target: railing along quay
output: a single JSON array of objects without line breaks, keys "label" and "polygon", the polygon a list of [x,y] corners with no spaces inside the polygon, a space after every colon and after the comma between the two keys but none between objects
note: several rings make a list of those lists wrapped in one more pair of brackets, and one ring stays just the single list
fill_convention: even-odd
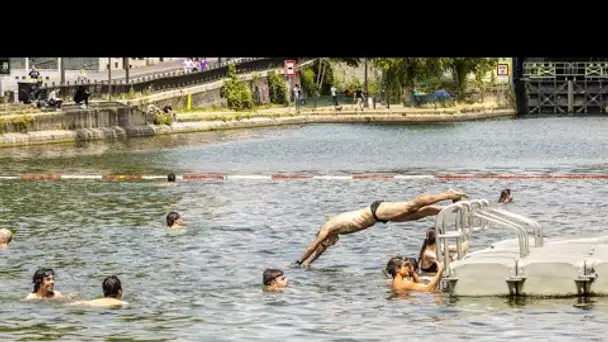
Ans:
[{"label": "railing along quay", "polygon": [[[217,64],[204,71],[192,72],[176,71],[138,78],[129,81],[128,83],[124,80],[100,81],[81,81],[73,83],[68,82],[64,85],[44,84],[41,90],[44,96],[54,88],[58,90],[59,96],[69,101],[79,86],[85,86],[91,94],[91,98],[98,98],[109,95],[118,97],[126,95],[130,93],[135,94],[149,94],[198,85],[212,82],[226,78],[228,73],[228,65],[234,62],[237,74],[273,69],[283,67],[286,58],[245,58]],[[298,64],[314,59],[315,58],[302,58],[297,60]]]}]

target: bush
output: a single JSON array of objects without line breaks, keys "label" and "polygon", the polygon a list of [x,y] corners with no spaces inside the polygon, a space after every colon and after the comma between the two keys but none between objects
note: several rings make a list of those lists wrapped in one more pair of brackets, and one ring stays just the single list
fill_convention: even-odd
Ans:
[{"label": "bush", "polygon": [[285,81],[278,75],[274,71],[268,72],[268,86],[269,90],[270,102],[274,104],[280,104],[284,105],[288,104],[287,90],[287,86]]},{"label": "bush", "polygon": [[17,131],[18,132],[23,133],[27,133],[28,131],[28,126],[33,122],[33,118],[30,117],[26,115],[11,120],[11,123]]},{"label": "bush", "polygon": [[308,67],[300,72],[300,80],[302,88],[309,96],[319,96],[318,91],[315,79],[315,72],[310,68]]},{"label": "bush", "polygon": [[225,82],[221,92],[222,96],[226,98],[228,108],[235,110],[243,110],[252,109],[255,107],[251,90],[246,83],[238,79],[235,65],[231,63],[228,66],[228,78]]},{"label": "bush", "polygon": [[157,125],[172,125],[173,121],[173,119],[171,115],[169,114],[159,113],[154,116],[154,124]]}]

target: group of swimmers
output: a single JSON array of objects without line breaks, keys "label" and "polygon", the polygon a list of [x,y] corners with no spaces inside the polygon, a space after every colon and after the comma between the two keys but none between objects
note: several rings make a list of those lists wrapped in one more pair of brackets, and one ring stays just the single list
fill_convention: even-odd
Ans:
[{"label": "group of swimmers", "polygon": [[[464,193],[451,190],[443,193],[417,196],[414,200],[406,202],[393,202],[375,201],[368,207],[354,211],[345,212],[329,219],[306,249],[299,260],[295,261],[296,265],[308,266],[322,255],[327,248],[335,244],[339,239],[339,235],[349,234],[369,228],[379,222],[385,223],[392,222],[405,222],[418,220],[425,217],[436,215],[444,208],[435,204],[441,201],[450,200],[455,203],[468,196]],[[386,274],[392,277],[391,289],[396,292],[416,291],[421,292],[434,292],[443,274],[445,266],[443,262],[438,262],[436,258],[437,248],[434,229],[429,229],[417,259],[399,256],[392,257],[388,262],[384,270]],[[278,291],[288,286],[288,280],[281,269],[266,269],[263,273],[263,279],[264,289],[268,291]],[[503,189],[497,202],[502,203],[509,203],[514,200],[510,189]],[[468,250],[468,243],[462,243],[461,252],[465,254]],[[450,255],[458,252],[457,248],[449,247]]]},{"label": "group of swimmers", "polygon": [[[51,268],[40,268],[34,274],[32,282],[33,284],[33,291],[26,296],[25,300],[60,299],[64,298],[61,292],[55,290],[55,280],[56,272]],[[70,303],[73,305],[86,305],[100,307],[110,307],[127,305],[128,303],[122,300],[122,286],[121,282],[117,276],[112,275],[105,278],[102,283],[103,298],[100,298],[88,301],[77,301]],[[12,241],[13,233],[9,230],[4,228],[0,230],[0,249],[7,248]]]},{"label": "group of swimmers", "polygon": [[[26,300],[59,299],[64,298],[61,292],[55,290],[55,278],[56,274],[54,270],[50,268],[40,268],[34,274],[32,282],[33,284],[33,291],[25,297]],[[70,303],[73,305],[85,305],[101,307],[110,307],[126,305],[129,303],[122,301],[122,286],[121,282],[117,276],[112,275],[105,278],[102,283],[103,298],[100,298],[88,301],[77,301]],[[11,242],[13,234],[9,229],[0,229],[0,249],[7,248]]]},{"label": "group of swimmers", "polygon": [[[416,221],[429,216],[435,216],[444,208],[436,203],[449,200],[455,203],[468,197],[466,193],[450,189],[442,193],[421,195],[410,201],[400,202],[375,201],[365,208],[341,213],[329,219],[294,264],[300,266],[309,266],[315,261],[330,247],[338,243],[340,235],[347,235],[367,229],[379,223]],[[437,253],[434,229],[429,229],[417,260],[398,256],[391,258],[385,268],[386,274],[390,274],[393,279],[391,287],[394,291],[415,291],[430,292],[436,289],[444,270],[444,264],[436,260]],[[122,299],[122,285],[117,276],[113,275],[103,279],[102,286],[104,297],[89,301],[77,301],[70,304],[109,307],[127,305]],[[48,268],[41,268],[35,272],[33,279],[34,289],[25,299],[54,299],[63,298],[62,294],[54,289],[55,281],[55,270]],[[279,290],[287,287],[289,281],[281,269],[266,269],[263,273],[264,289],[270,291]],[[169,228],[179,228],[184,226],[184,220],[178,212],[170,212],[166,217],[166,223]],[[0,248],[6,247],[12,240],[12,232],[7,229],[0,229]],[[498,203],[510,203],[513,199],[510,189],[503,189],[501,193]],[[423,282],[418,272],[418,268],[422,272],[433,276]],[[168,184],[175,185],[176,179],[175,174],[168,174]],[[461,250],[466,253],[468,246],[464,243]],[[450,248],[450,253],[459,252]]]},{"label": "group of swimmers", "polygon": [[[121,282],[117,276],[113,275],[104,279],[102,283],[103,296],[104,297],[88,301],[76,301],[69,303],[72,305],[86,305],[96,307],[114,307],[127,305],[128,303],[122,300],[122,286]],[[62,299],[64,298],[61,292],[55,290],[55,271],[50,268],[41,268],[36,271],[33,277],[33,291],[26,298],[26,300],[57,299]]]}]

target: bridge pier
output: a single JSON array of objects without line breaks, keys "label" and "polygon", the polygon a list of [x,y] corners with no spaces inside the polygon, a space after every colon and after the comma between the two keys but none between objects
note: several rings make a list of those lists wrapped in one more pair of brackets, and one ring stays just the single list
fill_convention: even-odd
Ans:
[{"label": "bridge pier", "polygon": [[512,71],[513,69],[512,78],[513,86],[515,98],[516,110],[517,115],[522,115],[528,113],[526,91],[526,87],[525,83],[523,79],[523,65],[524,57],[513,57],[512,60]]}]

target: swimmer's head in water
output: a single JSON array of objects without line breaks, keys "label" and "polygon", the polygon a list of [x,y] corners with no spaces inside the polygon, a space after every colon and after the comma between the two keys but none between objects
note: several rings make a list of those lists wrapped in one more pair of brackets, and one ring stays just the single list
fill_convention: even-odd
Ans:
[{"label": "swimmer's head in water", "polygon": [[176,175],[174,173],[170,173],[167,178],[168,182],[176,182]]},{"label": "swimmer's head in water", "polygon": [[498,202],[501,203],[506,203],[511,201],[512,200],[511,189],[503,189],[500,194],[500,196]]},{"label": "swimmer's head in water", "polygon": [[403,261],[408,261],[414,268],[418,263],[418,262],[416,258],[411,257],[407,257],[403,259],[405,260]]},{"label": "swimmer's head in water", "polygon": [[121,283],[118,277],[113,275],[104,279],[102,286],[104,297],[109,297],[117,299],[122,299],[122,288]]},{"label": "swimmer's head in water", "polygon": [[426,249],[429,245],[433,245],[436,243],[435,228],[431,228],[427,230],[426,234],[425,239],[419,253],[418,260],[422,261],[424,253]]},{"label": "swimmer's head in water", "polygon": [[425,243],[428,245],[430,245],[435,244],[436,240],[434,227],[430,229],[428,229],[426,233]]},{"label": "swimmer's head in water", "polygon": [[278,269],[266,269],[263,273],[263,284],[266,286],[271,286],[279,288],[286,287],[288,282],[287,278],[285,276],[283,271]]},{"label": "swimmer's head in water", "polygon": [[33,277],[33,282],[34,286],[33,293],[36,293],[41,288],[47,292],[53,292],[54,288],[55,278],[55,273],[53,269],[49,268],[41,268],[36,271]]},{"label": "swimmer's head in water", "polygon": [[177,225],[183,225],[183,219],[179,213],[177,212],[171,212],[166,216],[166,220],[167,226],[172,227],[170,226]]},{"label": "swimmer's head in water", "polygon": [[0,245],[9,245],[12,240],[12,232],[8,229],[0,229]]},{"label": "swimmer's head in water", "polygon": [[412,270],[413,270],[414,266],[412,262],[413,258],[404,258],[400,256],[397,256],[390,259],[385,268],[386,272],[394,278],[398,274],[404,277],[409,275]]}]

